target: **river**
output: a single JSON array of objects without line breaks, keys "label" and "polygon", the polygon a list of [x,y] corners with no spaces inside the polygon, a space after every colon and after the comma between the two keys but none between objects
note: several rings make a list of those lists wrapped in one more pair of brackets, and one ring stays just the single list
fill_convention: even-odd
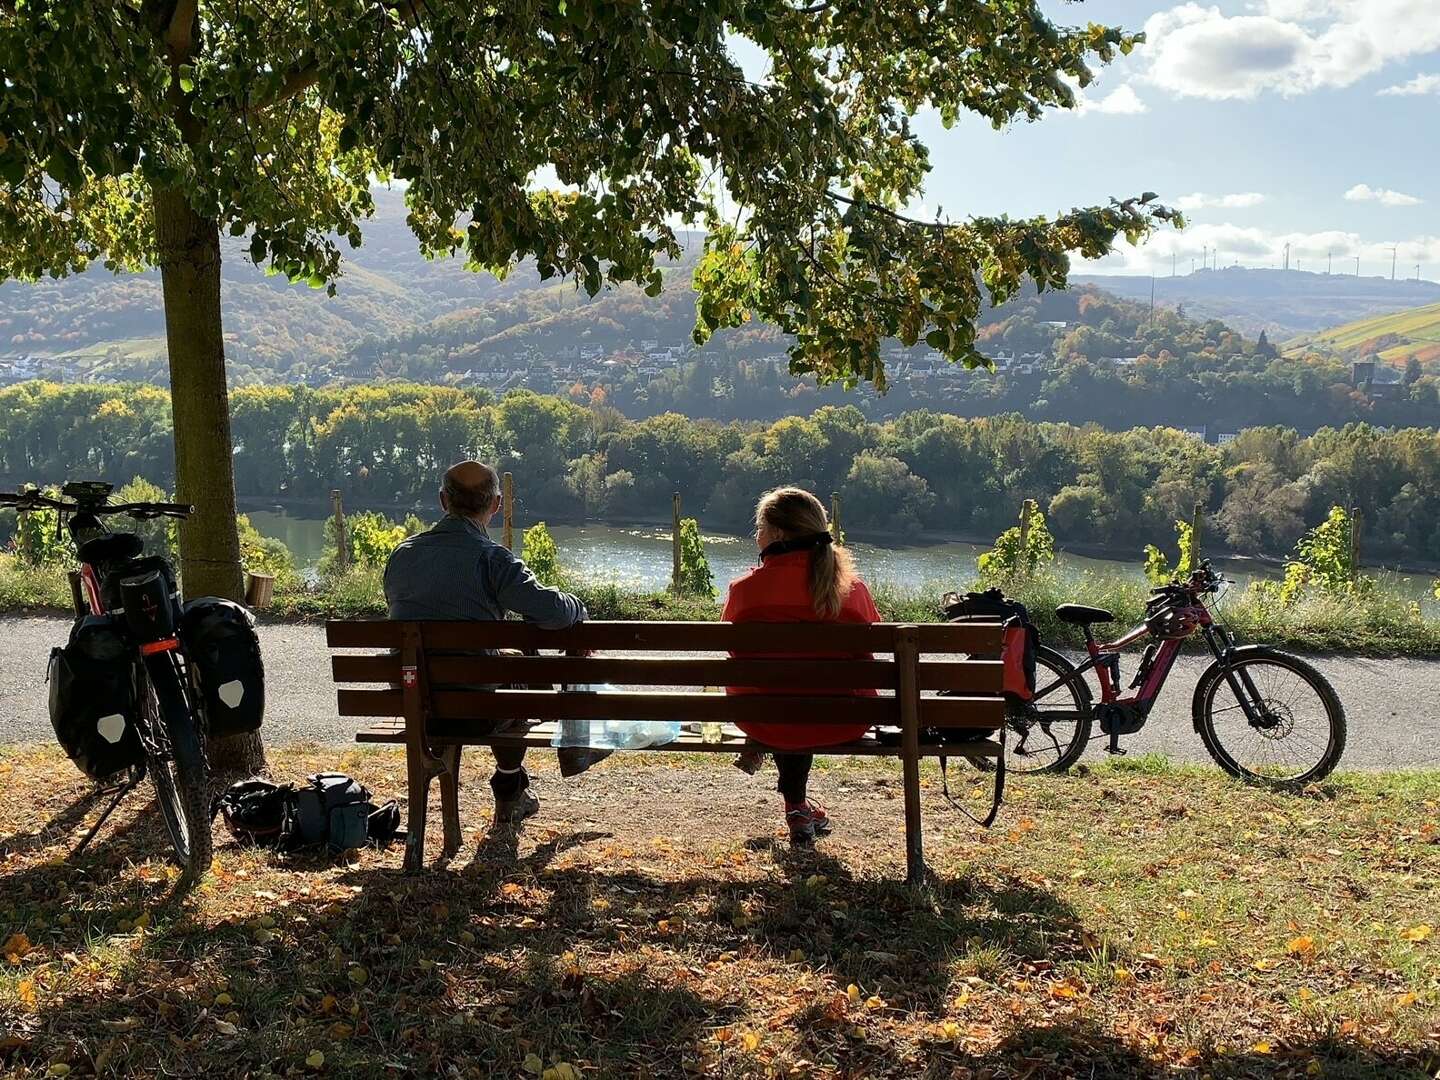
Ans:
[{"label": "river", "polygon": [[[562,565],[591,579],[612,581],[635,590],[660,590],[669,584],[672,562],[670,530],[664,525],[551,525]],[[909,545],[881,545],[852,541],[850,546],[862,575],[873,584],[939,592],[973,580],[982,545],[957,541]],[[313,567],[322,553],[324,519],[299,516],[283,510],[247,510],[250,520],[262,534],[284,541],[302,567]],[[754,564],[756,555],[753,539],[722,533],[706,533],[702,538],[715,579],[720,588]],[[1061,574],[1078,575],[1087,572],[1140,575],[1143,556],[1138,550],[1131,561],[1090,557],[1060,551],[1056,563]],[[1245,560],[1224,560],[1224,573],[1242,583],[1258,577],[1273,578],[1279,574],[1275,568]],[[1388,583],[1415,598],[1427,596],[1429,580],[1386,574]],[[516,522],[517,544],[523,526]]]}]

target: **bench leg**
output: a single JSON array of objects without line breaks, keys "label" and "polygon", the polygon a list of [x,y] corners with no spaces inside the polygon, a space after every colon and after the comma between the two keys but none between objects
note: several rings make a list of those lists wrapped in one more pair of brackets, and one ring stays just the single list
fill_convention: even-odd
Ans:
[{"label": "bench leg", "polygon": [[447,854],[458,852],[463,843],[463,835],[460,822],[458,800],[459,782],[462,746],[456,745],[444,749],[439,756],[446,769],[439,775],[444,833],[444,848]]},{"label": "bench leg", "polygon": [[407,753],[408,795],[408,814],[406,846],[404,860],[404,873],[418,873],[423,869],[426,819],[431,773],[425,762],[413,753]]},{"label": "bench leg", "polygon": [[924,884],[926,871],[923,854],[922,824],[921,817],[918,755],[904,754],[903,759],[903,782],[906,840],[907,883],[914,888]]}]

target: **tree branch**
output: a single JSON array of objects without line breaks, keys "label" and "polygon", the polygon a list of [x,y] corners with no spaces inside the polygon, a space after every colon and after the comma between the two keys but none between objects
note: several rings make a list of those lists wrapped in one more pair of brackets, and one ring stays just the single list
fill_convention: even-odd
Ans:
[{"label": "tree branch", "polygon": [[175,63],[188,59],[194,43],[193,32],[198,13],[198,0],[179,0],[171,17],[165,35],[165,42]]},{"label": "tree branch", "polygon": [[828,190],[824,193],[828,198],[844,204],[879,213],[899,222],[923,228],[942,231],[954,227],[947,223],[921,220],[901,214],[877,203],[866,201],[856,200],[833,191]]}]

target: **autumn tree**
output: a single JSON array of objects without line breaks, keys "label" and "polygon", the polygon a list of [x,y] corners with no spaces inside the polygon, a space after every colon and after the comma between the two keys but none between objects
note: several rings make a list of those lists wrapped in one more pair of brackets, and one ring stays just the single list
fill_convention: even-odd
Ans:
[{"label": "autumn tree", "polygon": [[[249,237],[248,258],[296,281],[333,290],[342,268],[338,239],[358,246],[374,179],[404,181],[411,225],[425,253],[463,254],[468,266],[503,274],[528,257],[544,277],[569,276],[593,295],[605,284],[634,281],[660,291],[657,256],[679,257],[676,220],[704,222],[696,337],[758,317],[792,334],[791,370],[884,386],[881,340],[925,341],[954,360],[978,364],[974,324],[983,299],[1005,300],[1027,276],[1043,287],[1065,283],[1069,252],[1100,257],[1121,234],[1134,241],[1170,213],[1147,196],[1047,218],[926,221],[907,216],[930,164],[909,120],[919,108],[934,108],[948,125],[968,110],[997,126],[1075,104],[1074,86],[1139,39],[1113,27],[1057,27],[1030,1],[917,5],[913,0],[552,0],[500,5],[436,0],[333,0],[320,4],[229,0],[0,0],[0,278],[70,274],[98,260],[115,270],[157,265],[162,276],[175,426],[177,496],[198,508],[179,540],[186,590],[238,596],[240,587],[220,297],[220,233]],[[742,40],[764,57],[764,72],[748,75],[735,54]]]}]

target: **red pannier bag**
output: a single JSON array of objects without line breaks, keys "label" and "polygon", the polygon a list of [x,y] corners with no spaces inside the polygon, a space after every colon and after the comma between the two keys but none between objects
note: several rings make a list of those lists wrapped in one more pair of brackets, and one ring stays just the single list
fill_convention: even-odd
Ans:
[{"label": "red pannier bag", "polygon": [[1035,692],[1036,653],[1038,634],[1023,604],[1005,596],[997,587],[981,592],[963,594],[947,593],[942,601],[942,614],[947,622],[1000,621],[1003,625],[1001,659],[1003,663],[1003,690],[1006,695],[1025,702],[1032,700]]}]

